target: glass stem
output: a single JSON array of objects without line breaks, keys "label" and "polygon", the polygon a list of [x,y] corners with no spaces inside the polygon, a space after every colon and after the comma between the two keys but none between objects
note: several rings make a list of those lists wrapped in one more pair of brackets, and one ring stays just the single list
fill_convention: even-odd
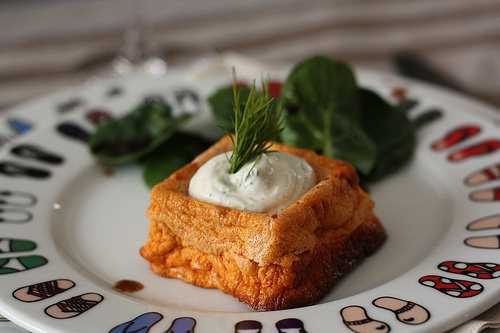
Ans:
[{"label": "glass stem", "polygon": [[147,59],[149,54],[148,36],[148,28],[144,21],[142,9],[140,5],[141,1],[133,0],[129,0],[129,6],[131,15],[130,18],[130,22],[124,34],[124,43],[121,52],[123,57],[133,64],[137,64],[142,62]]}]

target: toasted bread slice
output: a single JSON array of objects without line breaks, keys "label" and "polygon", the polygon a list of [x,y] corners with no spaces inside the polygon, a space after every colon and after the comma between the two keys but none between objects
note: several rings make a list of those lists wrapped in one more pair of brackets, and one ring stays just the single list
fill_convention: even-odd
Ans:
[{"label": "toasted bread slice", "polygon": [[355,170],[347,163],[326,158],[311,151],[274,143],[272,149],[304,158],[315,171],[317,184],[294,203],[278,214],[255,213],[228,208],[197,200],[188,195],[189,181],[198,168],[211,158],[223,152],[231,150],[231,141],[225,137],[190,163],[153,188],[149,210],[150,228],[148,243],[141,249],[141,255],[149,261],[153,271],[163,276],[179,278],[187,282],[206,288],[217,288],[238,298],[256,310],[275,310],[311,304],[323,297],[338,279],[353,268],[356,263],[376,250],[385,240],[385,231],[373,213],[373,203],[368,196],[359,186]]}]

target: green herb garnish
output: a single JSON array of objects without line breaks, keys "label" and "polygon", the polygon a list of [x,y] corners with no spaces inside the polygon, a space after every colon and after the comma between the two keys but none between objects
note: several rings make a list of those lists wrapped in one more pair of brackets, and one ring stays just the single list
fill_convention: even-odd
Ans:
[{"label": "green herb garnish", "polygon": [[247,163],[255,160],[270,149],[273,140],[278,138],[283,128],[282,113],[282,108],[274,102],[274,98],[270,97],[267,85],[263,83],[261,91],[257,91],[254,83],[250,88],[246,101],[242,103],[239,87],[233,83],[233,107],[234,115],[231,122],[234,129],[234,133],[231,137],[233,148],[233,152],[229,160],[230,167],[229,172],[234,174]]}]

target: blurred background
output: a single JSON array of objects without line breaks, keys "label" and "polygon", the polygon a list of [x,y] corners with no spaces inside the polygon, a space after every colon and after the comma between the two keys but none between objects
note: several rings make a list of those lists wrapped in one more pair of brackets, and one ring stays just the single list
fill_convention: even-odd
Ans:
[{"label": "blurred background", "polygon": [[0,0],[0,108],[6,108],[26,99],[70,85],[76,84],[110,62],[123,47],[124,41],[136,38],[131,27],[142,26],[148,50],[165,58],[171,65],[213,52],[233,51],[265,61],[296,61],[310,54],[323,53],[369,68],[390,72],[425,73],[429,66],[431,75],[484,100],[500,106],[500,0],[278,0],[104,0]]}]

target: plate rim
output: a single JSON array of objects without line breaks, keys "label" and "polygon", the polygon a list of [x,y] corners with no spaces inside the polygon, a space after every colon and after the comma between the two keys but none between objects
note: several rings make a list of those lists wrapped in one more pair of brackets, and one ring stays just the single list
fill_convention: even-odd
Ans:
[{"label": "plate rim", "polygon": [[[500,115],[494,111],[494,109],[486,103],[475,100],[453,92],[448,89],[424,83],[419,82],[415,80],[409,80],[405,78],[401,78],[392,74],[381,73],[369,70],[356,70],[358,76],[362,72],[366,75],[385,77],[390,77],[396,81],[404,82],[412,86],[416,86],[423,87],[427,90],[433,90],[439,95],[448,96],[458,101],[458,104],[475,104],[477,110],[481,110],[480,115],[485,118],[484,122],[487,118],[491,119],[500,120]],[[297,313],[301,311],[307,312],[312,309],[317,309],[328,306],[331,303],[325,303],[302,308],[288,310],[268,312],[271,316],[280,315],[278,316],[285,317],[292,313]],[[264,315],[261,313],[220,313],[214,314],[210,312],[193,312],[193,314],[202,315],[208,313],[209,315],[240,316],[251,317]],[[47,131],[48,126],[43,129],[36,130],[31,134],[17,138],[7,144],[6,148],[10,147],[20,142],[28,141],[32,135],[42,134],[38,131]],[[7,312],[4,315],[15,323],[17,323],[19,317],[15,317],[13,313]],[[56,95],[63,94],[59,92],[40,98],[41,99],[49,99]],[[491,299],[500,296],[500,288],[497,288],[497,293],[489,297]],[[356,299],[356,297],[365,294],[365,292],[341,300],[348,300],[352,298]],[[29,105],[37,105],[39,98],[29,102]],[[6,149],[0,150],[0,158],[4,157]],[[34,331],[39,329],[29,324],[28,327]],[[495,304],[488,302],[482,302],[488,307]],[[19,322],[23,326],[27,325],[28,321]],[[9,113],[14,112],[18,108],[13,108]],[[3,302],[0,296],[0,304],[4,303]],[[477,308],[482,307],[475,304]],[[384,285],[391,282],[387,281]],[[475,311],[479,313],[483,311]],[[71,90],[72,88],[67,89]]]}]

